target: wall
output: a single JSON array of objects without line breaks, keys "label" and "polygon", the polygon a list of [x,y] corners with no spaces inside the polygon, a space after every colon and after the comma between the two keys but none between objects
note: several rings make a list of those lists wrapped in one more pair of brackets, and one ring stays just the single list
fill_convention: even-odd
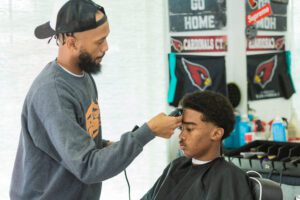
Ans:
[{"label": "wall", "polygon": [[[246,38],[245,33],[246,25],[246,11],[245,7],[246,1],[226,0],[227,8],[227,25],[224,29],[215,31],[202,31],[186,32],[170,33],[168,28],[166,31],[166,54],[170,52],[170,36],[195,36],[199,35],[203,36],[208,35],[228,35],[228,51],[224,53],[196,53],[199,55],[226,55],[226,64],[227,82],[233,82],[237,83],[241,91],[241,101],[236,110],[241,114],[246,114],[248,111],[248,106],[254,110],[254,115],[265,121],[271,121],[277,114],[291,120],[293,108],[292,98],[287,100],[283,98],[275,98],[266,100],[252,101],[248,101],[247,86],[247,60],[246,56],[249,55],[267,53],[274,53],[274,51],[246,52]],[[288,8],[288,29],[286,32],[258,31],[258,35],[284,35],[286,42],[286,50],[291,50],[293,35],[293,26],[292,5],[294,1],[290,1]],[[166,10],[166,15],[168,18],[168,10]],[[291,66],[294,71],[296,66]],[[166,6],[169,4],[166,0]],[[296,54],[292,54],[292,56]]]},{"label": "wall", "polygon": [[[292,98],[288,99],[289,100],[282,98],[276,98],[272,99],[266,100],[253,101],[249,101],[249,104],[250,108],[254,109],[257,116],[266,121],[269,121],[273,119],[277,115],[284,117],[285,117],[289,120],[291,119],[292,115],[293,108],[292,105],[293,103]],[[288,24],[287,31],[285,32],[280,32],[260,31],[259,30],[258,35],[284,35],[285,37],[286,47],[285,47],[287,51],[292,49],[291,48],[294,28],[292,24],[293,19],[292,10],[293,5],[292,7],[294,1],[290,1],[288,7]],[[252,53],[248,53],[248,55],[254,54]],[[295,65],[291,67],[294,69]],[[293,52],[292,55],[296,55]],[[268,53],[267,50],[266,53]]]}]

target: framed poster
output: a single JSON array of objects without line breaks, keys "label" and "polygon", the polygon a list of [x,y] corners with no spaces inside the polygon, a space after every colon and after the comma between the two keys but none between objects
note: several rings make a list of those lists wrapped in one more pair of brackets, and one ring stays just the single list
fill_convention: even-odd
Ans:
[{"label": "framed poster", "polygon": [[283,53],[265,54],[247,56],[247,67],[248,89],[248,100],[258,100],[274,98],[283,97],[289,99],[295,91],[290,74],[288,73],[288,69],[285,52],[281,52]]},{"label": "framed poster", "polygon": [[207,90],[215,91],[224,94],[222,95],[227,95],[226,77],[225,62],[225,56],[207,56],[185,55],[180,55],[172,53],[169,56],[169,76],[170,78],[168,96],[168,103],[173,106],[177,106],[182,97],[187,93],[193,92],[198,90],[202,91]]},{"label": "framed poster", "polygon": [[272,13],[268,16],[261,19],[255,23],[257,30],[270,31],[286,31],[287,29],[287,4],[275,2],[270,0],[245,0],[246,8],[246,16],[250,16],[251,14],[252,13],[264,7],[268,4],[270,4]]},{"label": "framed poster", "polygon": [[222,29],[226,24],[226,0],[169,0],[169,16],[170,32],[185,32],[192,31],[211,30]]}]

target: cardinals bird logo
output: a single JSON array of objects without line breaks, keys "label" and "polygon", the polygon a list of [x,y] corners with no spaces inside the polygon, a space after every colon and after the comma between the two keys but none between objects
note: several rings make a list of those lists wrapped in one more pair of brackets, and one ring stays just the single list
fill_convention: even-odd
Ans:
[{"label": "cardinals bird logo", "polygon": [[181,52],[183,50],[183,46],[181,41],[173,38],[171,38],[171,44],[173,47],[177,52]]},{"label": "cardinals bird logo", "polygon": [[285,45],[285,41],[284,37],[279,37],[281,38],[276,39],[275,44],[277,50],[283,49],[284,45]]},{"label": "cardinals bird logo", "polygon": [[208,70],[203,66],[199,64],[193,63],[183,58],[182,59],[182,63],[184,67],[185,71],[186,71],[193,85],[202,91],[204,90],[211,85],[212,85],[212,80]]},{"label": "cardinals bird logo", "polygon": [[256,70],[254,78],[254,83],[255,83],[261,86],[262,89],[264,89],[268,83],[272,81],[277,65],[277,55],[270,59],[259,64]]},{"label": "cardinals bird logo", "polygon": [[254,9],[258,7],[258,2],[257,1],[259,0],[248,0],[249,6],[250,4],[251,9]]}]

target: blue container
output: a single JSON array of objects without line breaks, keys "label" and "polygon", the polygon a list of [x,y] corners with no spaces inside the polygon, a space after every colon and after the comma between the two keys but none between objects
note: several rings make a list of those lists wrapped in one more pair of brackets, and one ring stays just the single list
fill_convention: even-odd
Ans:
[{"label": "blue container", "polygon": [[246,144],[245,139],[245,133],[251,132],[251,124],[249,120],[250,116],[244,115],[242,117],[238,115],[238,116],[235,117],[236,122],[235,123],[235,127],[233,131],[231,132],[230,136],[226,138],[223,142],[224,147],[227,148],[238,148]]},{"label": "blue container", "polygon": [[245,119],[243,119],[239,124],[239,147],[244,145],[246,144],[245,139],[245,134],[249,132],[251,132],[251,126],[249,121]]},{"label": "blue container", "polygon": [[235,144],[234,143],[235,140],[234,140],[236,132],[235,134],[235,130],[233,130],[227,138],[223,140],[223,144],[225,148],[231,149],[232,148],[236,148]]},{"label": "blue container", "polygon": [[272,127],[273,140],[276,141],[286,142],[287,140],[286,132],[285,127],[282,121],[278,120],[278,121],[273,122]]},{"label": "blue container", "polygon": [[238,114],[235,118],[235,123],[234,130],[230,133],[230,137],[229,135],[224,141],[223,139],[223,143],[224,147],[229,149],[234,148],[238,148],[239,146],[239,125],[241,118]]}]

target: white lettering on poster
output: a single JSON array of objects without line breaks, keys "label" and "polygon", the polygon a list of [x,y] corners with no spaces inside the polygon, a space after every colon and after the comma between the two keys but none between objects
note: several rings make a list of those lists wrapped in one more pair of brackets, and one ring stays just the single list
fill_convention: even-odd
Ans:
[{"label": "white lettering on poster", "polygon": [[258,8],[260,8],[264,6],[268,3],[270,4],[270,0],[259,0],[258,3]]},{"label": "white lettering on poster", "polygon": [[278,97],[280,96],[280,93],[278,92],[272,91],[274,90],[270,90],[268,91],[262,91],[262,93],[258,94],[255,95],[257,99],[267,98]]},{"label": "white lettering on poster", "polygon": [[267,17],[263,19],[262,19],[256,23],[256,27],[259,28],[271,30],[276,30],[276,18],[274,17]]},{"label": "white lettering on poster", "polygon": [[276,47],[276,45],[275,38],[256,38],[254,39],[249,41],[249,49],[275,49]]},{"label": "white lettering on poster", "polygon": [[206,15],[202,16],[185,16],[184,19],[184,24],[185,30],[202,29],[214,29],[215,27],[215,16],[213,15]]},{"label": "white lettering on poster", "polygon": [[185,51],[186,50],[200,50],[198,49],[205,50],[214,50],[214,39],[184,39],[183,43]]},{"label": "white lettering on poster", "polygon": [[225,49],[225,44],[223,39],[221,39],[219,38],[215,40],[215,49],[217,50],[221,50]]},{"label": "white lettering on poster", "polygon": [[195,11],[200,10],[205,10],[205,0],[191,0],[191,10]]},{"label": "white lettering on poster", "polygon": [[247,18],[249,25],[250,23],[252,24],[254,23],[263,17],[269,15],[270,13],[270,7],[265,7],[264,9],[263,7],[261,11],[260,9],[260,11],[253,14],[248,15]]}]

